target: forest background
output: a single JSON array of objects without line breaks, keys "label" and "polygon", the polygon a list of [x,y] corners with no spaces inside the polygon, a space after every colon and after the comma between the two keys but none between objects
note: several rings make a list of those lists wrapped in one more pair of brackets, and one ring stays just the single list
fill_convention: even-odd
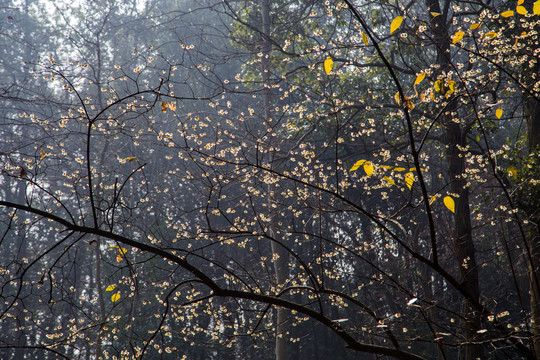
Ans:
[{"label": "forest background", "polygon": [[439,0],[407,1],[155,0],[5,1],[0,6],[0,353],[1,359],[382,359],[540,359],[540,120],[539,41],[540,0],[484,1]]}]

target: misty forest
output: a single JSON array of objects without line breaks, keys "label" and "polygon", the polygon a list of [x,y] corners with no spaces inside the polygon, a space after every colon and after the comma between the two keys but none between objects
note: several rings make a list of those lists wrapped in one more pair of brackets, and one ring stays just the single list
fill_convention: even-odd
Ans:
[{"label": "misty forest", "polygon": [[241,359],[403,359],[413,360],[540,359],[540,0],[74,0],[3,0],[0,4],[0,360]]}]

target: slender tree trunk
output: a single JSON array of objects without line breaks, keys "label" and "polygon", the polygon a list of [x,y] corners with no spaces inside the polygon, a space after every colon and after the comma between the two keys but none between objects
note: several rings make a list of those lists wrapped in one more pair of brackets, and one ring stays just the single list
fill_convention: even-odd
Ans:
[{"label": "slender tree trunk", "polygon": [[98,320],[100,324],[99,329],[97,334],[95,359],[97,360],[101,357],[102,351],[102,342],[101,340],[102,328],[105,321],[105,307],[104,303],[103,290],[101,278],[101,260],[100,239],[98,238],[94,243],[94,265],[95,285],[97,290],[98,302]]},{"label": "slender tree trunk", "polygon": [[[270,75],[270,60],[271,44],[270,40],[271,32],[271,18],[270,14],[271,6],[271,0],[261,0],[262,30],[263,37],[262,46],[263,58],[261,64],[262,77],[264,89],[263,97],[264,105],[264,115],[265,127],[272,127],[272,105]],[[276,331],[275,352],[276,360],[287,360],[287,342],[285,336],[287,332],[289,324],[288,313],[285,309],[277,307],[276,310]],[[271,246],[276,279],[276,284],[278,288],[282,287],[288,279],[288,253],[278,244],[272,240]],[[270,218],[270,222],[268,232],[271,237],[275,239],[279,237],[275,196],[273,184],[268,184],[268,210]],[[270,167],[276,168],[272,139],[270,138],[268,145],[270,160]]]},{"label": "slender tree trunk", "polygon": [[[442,116],[442,124],[446,148],[446,157],[450,182],[450,191],[454,194],[458,194],[455,198],[454,231],[453,238],[458,263],[461,282],[473,300],[478,301],[480,296],[478,273],[475,257],[475,248],[472,236],[469,202],[469,190],[463,177],[466,166],[465,159],[460,149],[466,147],[466,137],[460,124],[454,122],[452,114],[457,112],[457,103],[453,102],[447,108],[446,114]],[[430,15],[430,23],[437,46],[437,63],[440,67],[441,73],[450,70],[450,35],[446,22],[445,9],[441,9],[438,0],[426,0],[428,14],[437,13],[444,15],[434,17]],[[463,312],[465,320],[464,326],[465,350],[465,360],[474,360],[482,357],[482,346],[474,344],[477,339],[477,332],[481,327],[481,314],[477,313],[469,300],[464,299],[463,306]]]},{"label": "slender tree trunk", "polygon": [[[533,339],[532,344],[532,349],[536,359],[540,359],[540,207],[534,203],[536,198],[533,194],[533,198],[524,201],[529,203],[523,208],[529,221],[527,229],[527,240],[531,253],[531,257],[529,265],[530,300],[531,312],[531,326]],[[529,154],[540,151],[540,101],[526,96],[525,103],[525,115],[527,123],[527,130],[528,150]],[[534,71],[538,71],[540,66],[536,65]]]}]

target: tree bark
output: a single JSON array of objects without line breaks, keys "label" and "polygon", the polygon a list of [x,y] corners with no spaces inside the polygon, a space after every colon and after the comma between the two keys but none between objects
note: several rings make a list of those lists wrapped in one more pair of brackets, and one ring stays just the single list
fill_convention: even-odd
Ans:
[{"label": "tree bark", "polygon": [[[530,303],[531,313],[532,348],[535,358],[540,359],[540,207],[534,203],[540,198],[538,194],[540,190],[532,191],[532,198],[525,200],[527,203],[523,208],[529,222],[527,229],[527,241],[531,254],[531,258],[529,262]],[[527,139],[528,151],[530,155],[540,151],[540,101],[525,95],[525,107],[524,111],[527,124]],[[540,66],[536,65],[534,71],[538,72]],[[526,186],[535,186],[531,184]]]},{"label": "tree bark", "polygon": [[[270,40],[271,32],[271,0],[261,0],[262,30],[262,48],[263,58],[261,62],[261,68],[264,90],[263,94],[265,127],[272,127],[271,93],[270,72],[270,60],[271,44]],[[287,342],[285,336],[287,332],[289,324],[288,313],[285,308],[276,307],[276,323],[275,356],[276,360],[287,360]],[[288,267],[288,253],[276,241],[272,241],[271,246],[273,257],[273,261],[276,280],[276,285],[278,289],[284,285],[288,279],[289,274]],[[274,186],[270,183],[268,186],[268,211],[270,219],[268,231],[271,238],[276,239],[279,235],[277,228],[277,214],[275,201]],[[275,159],[273,147],[272,138],[270,137],[268,144],[269,159],[271,168],[275,171]]]},{"label": "tree bark", "polygon": [[[466,166],[465,159],[460,149],[466,147],[466,138],[461,125],[453,121],[452,113],[458,112],[457,103],[453,102],[447,107],[447,111],[441,118],[446,149],[445,157],[447,162],[451,193],[456,194],[454,198],[455,204],[453,241],[459,268],[460,280],[469,295],[475,301],[479,302],[480,294],[477,265],[475,259],[475,248],[472,236],[469,202],[469,190],[463,177]],[[431,20],[430,25],[434,35],[434,42],[437,47],[437,63],[440,67],[441,73],[450,70],[450,37],[449,30],[446,24],[446,10],[441,8],[438,0],[426,0],[428,14]],[[483,357],[481,345],[473,344],[477,339],[477,332],[481,327],[481,315],[474,308],[469,300],[464,299],[463,304],[464,325],[465,353],[465,360],[473,360]],[[437,13],[443,15],[434,17],[430,13]]]}]

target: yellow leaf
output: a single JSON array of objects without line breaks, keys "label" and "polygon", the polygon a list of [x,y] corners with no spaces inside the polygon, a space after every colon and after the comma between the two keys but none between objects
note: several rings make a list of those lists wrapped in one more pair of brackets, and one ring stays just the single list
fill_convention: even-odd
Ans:
[{"label": "yellow leaf", "polygon": [[120,293],[116,293],[111,296],[111,301],[114,302],[118,301],[120,297]]},{"label": "yellow leaf", "polygon": [[118,249],[120,253],[121,254],[123,255],[127,253],[128,250],[125,248],[118,248]]},{"label": "yellow leaf", "polygon": [[393,179],[387,176],[384,176],[383,178],[387,183],[391,185],[395,185],[395,183]]},{"label": "yellow leaf", "polygon": [[372,163],[369,161],[368,161],[363,165],[364,170],[368,176],[370,176],[372,175],[374,171],[374,167]]},{"label": "yellow leaf", "polygon": [[518,0],[517,5],[522,5],[523,4],[525,0]]},{"label": "yellow leaf", "polygon": [[483,36],[490,38],[494,38],[498,36],[498,33],[494,32],[489,32],[487,33]]},{"label": "yellow leaf", "polygon": [[363,159],[358,161],[350,168],[352,169],[348,170],[351,172],[356,170],[366,162],[367,161]]},{"label": "yellow leaf", "polygon": [[509,175],[515,180],[517,179],[517,169],[516,171],[515,167],[511,166],[507,169]]},{"label": "yellow leaf", "polygon": [[437,92],[440,92],[442,88],[442,84],[441,80],[437,80],[436,82],[435,80],[434,87]]},{"label": "yellow leaf", "polygon": [[173,111],[176,111],[176,102],[172,102],[167,104],[169,109]]},{"label": "yellow leaf", "polygon": [[503,111],[502,109],[497,109],[495,115],[496,113],[496,116],[499,120],[502,117]]},{"label": "yellow leaf", "polygon": [[401,25],[403,20],[403,16],[396,16],[398,17],[394,18],[391,24],[390,29],[390,34],[391,34],[398,29]]},{"label": "yellow leaf", "polygon": [[471,25],[470,24],[470,29],[473,30],[477,29],[483,24],[479,23],[475,23]]},{"label": "yellow leaf", "polygon": [[521,15],[526,15],[527,13],[527,12],[526,8],[520,5],[516,7],[516,12]]},{"label": "yellow leaf", "polygon": [[451,93],[455,92],[455,88],[456,82],[452,80],[451,80],[449,81],[448,82],[448,86],[451,92]]},{"label": "yellow leaf", "polygon": [[462,39],[464,36],[464,31],[459,31],[453,35],[452,39],[452,43],[455,44],[462,40]]},{"label": "yellow leaf", "polygon": [[118,254],[116,258],[117,263],[118,262],[121,262],[122,260],[122,256]]},{"label": "yellow leaf", "polygon": [[330,56],[324,62],[324,69],[327,74],[329,74],[333,68],[333,61]]},{"label": "yellow leaf", "polygon": [[361,32],[362,34],[362,39],[365,45],[367,46],[369,45],[368,38],[367,34],[363,32]]},{"label": "yellow leaf", "polygon": [[397,104],[400,105],[401,103],[400,99],[400,95],[399,92],[396,92],[395,96],[394,97]]},{"label": "yellow leaf", "polygon": [[413,110],[414,108],[414,103],[410,100],[407,99],[407,107],[409,110]]},{"label": "yellow leaf", "polygon": [[540,15],[540,0],[539,0],[535,2],[533,6],[533,13],[536,15]]},{"label": "yellow leaf", "polygon": [[395,170],[394,171],[398,172],[405,171],[406,169],[402,167],[397,167],[393,169]]},{"label": "yellow leaf", "polygon": [[404,179],[406,184],[409,189],[412,189],[413,184],[415,179],[414,176],[415,175],[411,172],[409,172],[405,174]]},{"label": "yellow leaf", "polygon": [[512,17],[514,14],[515,13],[511,10],[507,10],[509,11],[506,11],[502,13],[501,12],[501,16],[505,18],[510,17]]},{"label": "yellow leaf", "polygon": [[426,75],[426,74],[422,72],[423,73],[421,73],[417,76],[415,81],[414,84],[415,85],[419,84],[420,83],[423,81]]},{"label": "yellow leaf", "polygon": [[115,289],[116,287],[116,285],[109,285],[106,289],[106,291],[111,291]]},{"label": "yellow leaf", "polygon": [[435,200],[437,199],[437,195],[432,195],[430,198],[429,205],[432,205]]},{"label": "yellow leaf", "polygon": [[168,104],[164,102],[161,102],[161,108],[162,112],[166,112],[168,107]]},{"label": "yellow leaf", "polygon": [[41,147],[40,149],[40,154],[41,152],[40,160],[41,160],[46,156],[45,152]]},{"label": "yellow leaf", "polygon": [[132,162],[132,161],[136,160],[136,157],[127,157],[123,159],[125,160],[124,161]]},{"label": "yellow leaf", "polygon": [[434,17],[438,17],[436,16],[442,15],[440,13],[432,12],[429,13]]},{"label": "yellow leaf", "polygon": [[455,204],[453,198],[449,196],[445,196],[443,200],[444,204],[448,209],[454,213],[455,213]]}]

